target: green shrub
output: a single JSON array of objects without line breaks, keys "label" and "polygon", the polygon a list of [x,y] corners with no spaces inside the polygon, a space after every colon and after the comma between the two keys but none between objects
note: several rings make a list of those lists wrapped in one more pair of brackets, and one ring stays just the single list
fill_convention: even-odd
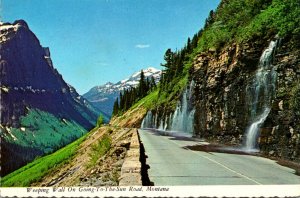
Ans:
[{"label": "green shrub", "polygon": [[105,134],[98,142],[98,143],[92,145],[92,150],[90,154],[90,160],[88,166],[89,167],[91,167],[95,165],[98,160],[99,159],[106,154],[106,153],[111,147],[111,139],[109,135],[107,134]]}]

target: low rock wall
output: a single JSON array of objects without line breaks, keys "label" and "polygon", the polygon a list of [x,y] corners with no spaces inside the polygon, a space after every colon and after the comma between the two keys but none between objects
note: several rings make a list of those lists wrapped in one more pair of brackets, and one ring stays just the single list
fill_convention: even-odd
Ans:
[{"label": "low rock wall", "polygon": [[130,147],[127,153],[123,164],[121,170],[121,174],[119,182],[119,186],[142,186],[142,176],[141,172],[142,166],[140,160],[140,143],[137,129],[131,129],[134,130],[133,133],[131,140]]}]

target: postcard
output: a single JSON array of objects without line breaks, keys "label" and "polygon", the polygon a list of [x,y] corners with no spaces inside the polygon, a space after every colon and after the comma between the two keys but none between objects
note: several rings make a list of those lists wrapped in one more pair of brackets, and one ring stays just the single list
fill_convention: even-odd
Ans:
[{"label": "postcard", "polygon": [[300,13],[300,2],[296,0],[283,1],[275,0],[251,1],[229,0],[73,0],[1,0],[0,5],[0,107],[1,179],[0,196],[7,197],[163,197],[300,197],[300,31],[299,27]]}]

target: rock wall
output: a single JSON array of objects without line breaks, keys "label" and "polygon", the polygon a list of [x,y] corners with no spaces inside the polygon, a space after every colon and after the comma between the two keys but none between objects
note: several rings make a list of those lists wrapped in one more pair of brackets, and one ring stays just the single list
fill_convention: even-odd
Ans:
[{"label": "rock wall", "polygon": [[212,51],[200,54],[194,59],[194,66],[192,69],[192,75],[195,82],[195,96],[196,100],[195,104],[196,108],[195,118],[196,136],[212,139],[223,142],[229,142],[237,144],[241,142],[242,136],[247,125],[248,114],[246,113],[247,108],[245,104],[245,92],[247,84],[255,70],[262,52],[264,43],[253,43],[254,46],[233,44],[232,46],[226,48],[220,52]]},{"label": "rock wall", "polygon": [[121,170],[121,175],[120,177],[119,186],[141,186],[142,184],[142,165],[140,161],[140,154],[141,150],[140,146],[140,142],[137,129],[133,129],[133,132],[130,144],[130,147],[127,153],[123,164]]},{"label": "rock wall", "polygon": [[[198,54],[194,60],[193,66],[190,72],[192,78],[195,82],[195,104],[196,108],[195,117],[195,136],[206,138],[210,140],[225,144],[236,145],[241,145],[245,137],[245,132],[250,123],[250,106],[246,103],[247,91],[247,86],[254,76],[258,65],[259,59],[263,51],[274,37],[269,40],[259,39],[254,40],[241,44],[236,44],[226,47],[219,51],[212,50],[206,53]],[[273,64],[277,73],[276,95],[272,102],[272,109],[267,119],[260,130],[259,146],[262,152],[274,156],[300,161],[299,143],[300,139],[299,122],[300,115],[295,107],[299,101],[295,95],[299,89],[298,83],[300,75],[299,52],[296,48],[292,48],[293,44],[290,38],[285,38],[281,43],[276,52]]]},{"label": "rock wall", "polygon": [[273,101],[272,109],[268,118],[265,123],[264,127],[261,129],[260,144],[262,151],[272,156],[286,158],[300,162],[300,121],[299,106],[300,100],[299,96],[300,64],[300,53],[299,49],[290,49],[291,42],[283,41],[281,47],[277,50],[275,66],[277,73],[278,73],[276,95]]}]

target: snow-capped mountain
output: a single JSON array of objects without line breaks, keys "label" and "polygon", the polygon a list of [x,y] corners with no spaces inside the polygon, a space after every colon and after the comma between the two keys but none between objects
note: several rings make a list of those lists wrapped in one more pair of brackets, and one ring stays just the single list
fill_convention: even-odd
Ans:
[{"label": "snow-capped mountain", "polygon": [[[100,109],[105,113],[111,116],[114,102],[119,95],[121,91],[123,91],[132,87],[136,87],[138,84],[140,79],[141,71],[137,71],[139,72],[136,72],[128,78],[127,78],[116,83],[109,82],[103,85],[93,87],[93,88],[83,95],[86,99],[96,107]],[[148,68],[143,70],[145,77],[149,79],[153,77],[156,83],[158,83],[160,79],[162,71],[158,69],[151,67]]]}]

